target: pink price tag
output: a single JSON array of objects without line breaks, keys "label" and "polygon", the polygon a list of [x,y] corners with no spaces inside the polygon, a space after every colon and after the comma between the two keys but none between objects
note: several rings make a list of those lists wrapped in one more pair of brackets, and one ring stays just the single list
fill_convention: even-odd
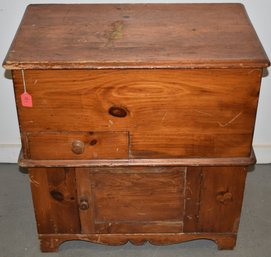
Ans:
[{"label": "pink price tag", "polygon": [[32,96],[26,92],[25,92],[21,94],[21,100],[22,106],[27,107],[31,107],[33,106],[32,101]]}]

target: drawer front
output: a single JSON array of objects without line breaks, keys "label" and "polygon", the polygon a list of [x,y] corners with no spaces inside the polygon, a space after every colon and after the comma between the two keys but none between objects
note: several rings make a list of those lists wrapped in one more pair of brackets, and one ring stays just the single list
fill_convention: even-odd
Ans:
[{"label": "drawer front", "polygon": [[71,159],[97,159],[106,158],[104,159],[128,158],[128,132],[75,132],[63,133],[57,132],[53,133],[43,132],[38,133],[27,133],[28,158],[33,159]]},{"label": "drawer front", "polygon": [[167,70],[162,69],[154,70],[143,70],[37,70],[25,71],[25,79],[28,92],[32,95],[33,103],[33,108],[21,107],[20,96],[23,91],[22,75],[19,70],[13,72],[21,128],[22,132],[53,131],[129,131],[130,149],[130,158],[196,157],[225,157],[246,156],[250,155],[261,76],[261,69],[229,69]]}]

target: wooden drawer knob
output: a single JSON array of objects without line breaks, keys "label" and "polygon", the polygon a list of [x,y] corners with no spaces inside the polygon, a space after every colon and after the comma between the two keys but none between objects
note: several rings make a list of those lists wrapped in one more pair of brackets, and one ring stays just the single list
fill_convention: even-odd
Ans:
[{"label": "wooden drawer knob", "polygon": [[86,198],[82,198],[80,201],[80,202],[79,206],[80,210],[87,210],[89,208],[89,204],[87,199]]},{"label": "wooden drawer knob", "polygon": [[76,154],[82,154],[84,151],[85,146],[84,142],[83,142],[80,140],[76,140],[72,142],[72,152]]},{"label": "wooden drawer knob", "polygon": [[119,107],[114,106],[110,108],[108,112],[109,112],[109,114],[115,117],[117,117],[122,118],[127,116],[127,110],[123,109],[125,108]]}]

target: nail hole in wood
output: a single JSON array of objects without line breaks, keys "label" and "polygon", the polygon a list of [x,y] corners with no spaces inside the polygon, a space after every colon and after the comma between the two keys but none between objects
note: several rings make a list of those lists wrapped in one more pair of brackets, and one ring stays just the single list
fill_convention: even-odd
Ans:
[{"label": "nail hole in wood", "polygon": [[95,139],[94,139],[90,141],[90,145],[96,145],[97,144],[97,140]]}]

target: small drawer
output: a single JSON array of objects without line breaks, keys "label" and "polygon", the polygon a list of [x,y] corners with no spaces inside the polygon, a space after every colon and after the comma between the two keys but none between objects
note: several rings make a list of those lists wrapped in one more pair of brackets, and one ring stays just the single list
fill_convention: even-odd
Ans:
[{"label": "small drawer", "polygon": [[38,133],[27,133],[28,148],[26,152],[28,153],[28,158],[35,159],[103,159],[128,158],[128,132],[49,132],[42,132]]}]

